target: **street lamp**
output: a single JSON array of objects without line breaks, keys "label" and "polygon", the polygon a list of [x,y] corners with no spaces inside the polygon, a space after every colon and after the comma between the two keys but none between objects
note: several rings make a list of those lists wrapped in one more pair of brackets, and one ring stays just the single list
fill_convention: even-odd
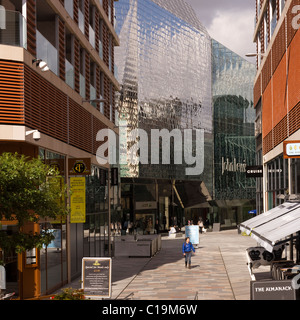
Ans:
[{"label": "street lamp", "polygon": [[248,53],[244,56],[249,57],[254,57],[259,56],[264,57],[267,55],[264,53]]}]

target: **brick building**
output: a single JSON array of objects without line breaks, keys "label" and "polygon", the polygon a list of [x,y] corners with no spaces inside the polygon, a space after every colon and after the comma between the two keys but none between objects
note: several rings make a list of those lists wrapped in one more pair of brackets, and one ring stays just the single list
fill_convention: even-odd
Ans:
[{"label": "brick building", "polygon": [[300,164],[299,159],[284,157],[284,147],[285,141],[300,140],[300,128],[299,109],[300,91],[299,87],[300,77],[299,46],[300,48],[299,17],[300,0],[256,0],[256,23],[253,41],[257,43],[257,71],[254,88],[254,104],[256,111],[257,164],[264,164],[264,176],[262,180],[258,179],[257,190],[257,200],[261,211],[266,211],[282,203],[284,194],[296,194],[300,192],[299,176],[300,172]]},{"label": "brick building", "polygon": [[[89,158],[91,162],[90,174],[85,177],[86,189],[86,215],[84,223],[41,221],[39,228],[54,228],[59,236],[58,245],[41,250],[37,267],[29,269],[24,268],[24,256],[6,255],[7,285],[13,287],[19,280],[20,284],[20,296],[24,298],[49,293],[79,275],[81,271],[81,257],[86,256],[106,256],[110,254],[109,213],[107,196],[108,166],[100,167],[96,159],[96,152],[100,142],[96,142],[96,134],[100,129],[109,128],[116,131],[114,96],[119,89],[119,85],[115,77],[114,60],[114,47],[119,45],[119,39],[115,31],[114,0],[1,0],[0,6],[0,152],[16,152],[35,157],[39,156],[46,161],[59,163],[66,182],[69,182],[68,160]],[[2,231],[14,232],[14,226],[2,221]],[[32,131],[40,131],[40,140],[34,139]],[[23,270],[23,278],[19,279],[17,269],[19,259],[19,270]],[[119,202],[113,198],[112,203]]]}]

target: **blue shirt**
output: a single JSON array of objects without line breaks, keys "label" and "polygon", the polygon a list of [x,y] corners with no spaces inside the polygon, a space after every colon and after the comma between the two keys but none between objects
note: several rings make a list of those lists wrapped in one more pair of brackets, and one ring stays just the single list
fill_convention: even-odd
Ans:
[{"label": "blue shirt", "polygon": [[189,252],[193,250],[194,253],[195,251],[195,250],[191,242],[187,243],[185,243],[187,242],[183,243],[182,248],[182,252],[184,253]]}]

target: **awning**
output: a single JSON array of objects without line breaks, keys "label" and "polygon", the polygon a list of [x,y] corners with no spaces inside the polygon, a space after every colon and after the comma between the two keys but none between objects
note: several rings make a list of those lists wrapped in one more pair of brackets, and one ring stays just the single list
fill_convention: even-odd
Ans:
[{"label": "awning", "polygon": [[299,231],[300,231],[300,202],[294,202],[288,201],[279,206],[268,211],[244,222],[239,225],[240,230],[251,236],[253,238],[262,246],[268,251],[272,252],[274,247],[279,244],[281,240]]}]

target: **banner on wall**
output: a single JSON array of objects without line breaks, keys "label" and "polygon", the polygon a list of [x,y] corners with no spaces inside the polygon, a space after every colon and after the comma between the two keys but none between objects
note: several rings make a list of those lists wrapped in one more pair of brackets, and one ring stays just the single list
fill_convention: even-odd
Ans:
[{"label": "banner on wall", "polygon": [[70,177],[70,187],[71,191],[70,204],[71,207],[70,220],[71,223],[85,223],[86,219],[86,182],[85,177]]}]

